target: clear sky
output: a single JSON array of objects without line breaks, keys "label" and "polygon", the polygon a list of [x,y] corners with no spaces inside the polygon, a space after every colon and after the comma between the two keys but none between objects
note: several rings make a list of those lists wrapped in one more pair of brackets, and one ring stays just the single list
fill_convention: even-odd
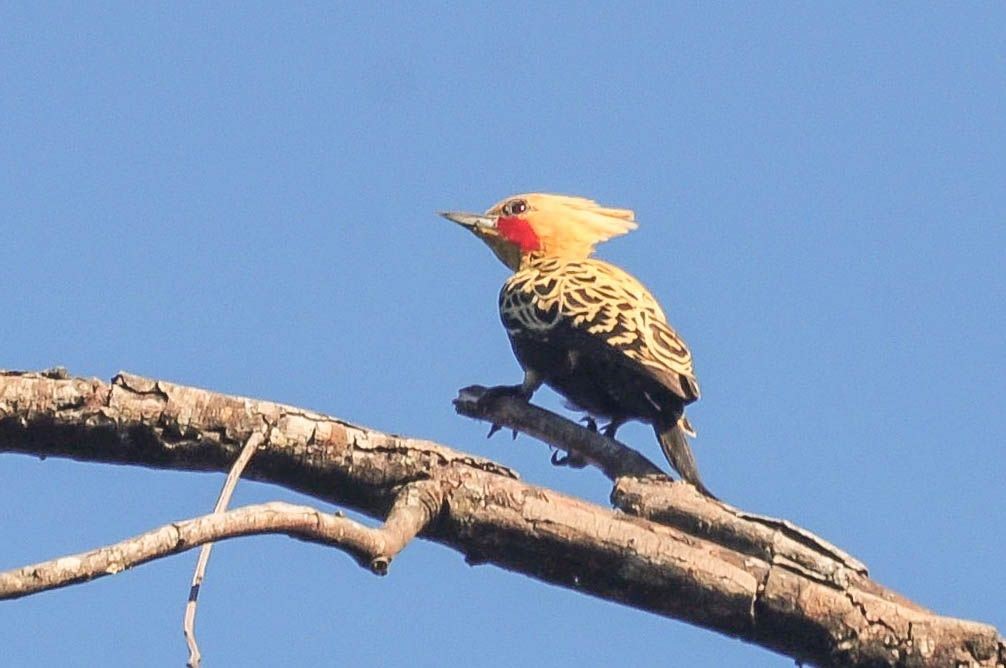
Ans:
[{"label": "clear sky", "polygon": [[[507,194],[536,190],[586,195],[637,211],[640,230],[601,247],[600,256],[628,268],[650,286],[692,348],[704,396],[690,413],[700,432],[694,446],[705,481],[731,504],[796,521],[864,559],[877,579],[937,611],[1006,626],[1006,460],[1004,263],[1006,259],[1006,15],[1003,3],[783,3],[741,8],[732,3],[517,5],[398,3],[337,10],[328,3],[26,3],[0,7],[0,367],[36,369],[57,365],[106,379],[121,369],[188,384],[308,407],[385,430],[424,437],[508,463],[531,481],[605,503],[610,487],[597,472],[551,468],[546,448],[526,437],[484,439],[485,426],[454,415],[450,402],[461,385],[518,382],[520,374],[496,315],[496,296],[507,270],[471,236],[433,214],[449,207],[482,210]],[[218,545],[203,592],[198,629],[208,665],[482,665],[787,666],[784,657],[706,631],[550,586],[488,566],[469,568],[458,554],[434,544],[413,543],[382,580],[363,572],[341,553],[277,536]],[[210,511],[223,477],[0,455],[0,568],[9,568],[118,540],[156,525]],[[7,665],[180,666],[186,657],[180,624],[195,552],[92,583],[0,605],[0,649]],[[244,481],[235,504],[302,497]],[[626,440],[659,461],[651,431],[639,425],[622,431]],[[559,409],[557,397],[543,390],[540,401]]]}]

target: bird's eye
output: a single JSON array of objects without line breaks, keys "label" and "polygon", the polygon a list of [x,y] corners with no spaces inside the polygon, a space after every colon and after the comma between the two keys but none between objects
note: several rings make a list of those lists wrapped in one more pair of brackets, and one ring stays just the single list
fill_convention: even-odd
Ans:
[{"label": "bird's eye", "polygon": [[526,201],[518,199],[507,202],[503,209],[503,213],[508,216],[518,215],[525,212],[527,209],[527,205]]}]

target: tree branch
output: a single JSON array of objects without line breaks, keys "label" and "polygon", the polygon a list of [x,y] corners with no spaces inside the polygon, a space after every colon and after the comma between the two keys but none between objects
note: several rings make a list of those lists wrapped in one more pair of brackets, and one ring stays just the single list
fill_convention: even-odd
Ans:
[{"label": "tree branch", "polygon": [[459,414],[523,432],[552,446],[574,455],[599,468],[609,479],[614,480],[621,476],[636,476],[657,475],[667,478],[663,471],[647,458],[637,451],[596,431],[586,429],[574,422],[512,396],[502,396],[489,403],[479,402],[487,388],[478,384],[461,389],[453,404]]},{"label": "tree branch", "polygon": [[[110,382],[19,373],[0,374],[0,451],[170,468],[227,471],[247,437],[264,423],[270,428],[270,440],[249,463],[248,476],[358,509],[374,517],[386,517],[410,483],[429,483],[441,496],[426,496],[400,515],[392,514],[384,526],[423,527],[419,534],[464,553],[469,563],[491,563],[558,585],[715,630],[815,664],[888,666],[1001,665],[1006,663],[1006,643],[992,626],[938,616],[868,579],[861,564],[824,541],[788,523],[746,513],[705,498],[687,487],[655,476],[642,479],[618,478],[613,498],[623,511],[614,511],[519,481],[507,467],[427,441],[386,434],[305,410],[121,374]],[[429,512],[429,524],[408,519]],[[374,564],[373,550],[361,553]]]},{"label": "tree branch", "polygon": [[216,541],[250,535],[281,533],[304,540],[339,548],[351,555],[361,565],[380,575],[385,575],[392,558],[433,519],[421,499],[423,494],[431,494],[428,488],[410,493],[402,505],[398,505],[381,528],[370,528],[343,516],[323,512],[310,507],[280,502],[253,505],[221,513],[212,513],[196,518],[172,523],[108,546],[0,573],[0,600],[17,598],[110,575],[159,558],[179,553]]}]

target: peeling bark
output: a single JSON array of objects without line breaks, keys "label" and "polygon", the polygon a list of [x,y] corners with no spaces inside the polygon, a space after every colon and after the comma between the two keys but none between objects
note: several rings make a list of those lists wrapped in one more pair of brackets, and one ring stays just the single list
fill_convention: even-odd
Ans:
[{"label": "peeling bark", "polygon": [[[441,494],[421,535],[462,552],[470,563],[491,563],[558,585],[698,625],[762,645],[806,663],[842,666],[1001,666],[1006,664],[1006,644],[993,626],[938,616],[869,579],[864,566],[837,548],[790,523],[754,515],[702,497],[690,487],[659,477],[618,477],[612,499],[620,510],[611,510],[518,480],[516,474],[504,466],[427,441],[386,434],[313,412],[269,402],[233,397],[121,373],[110,383],[66,376],[8,372],[0,375],[0,451],[176,469],[227,471],[249,435],[256,429],[268,434],[245,474],[385,519],[408,484],[428,480]],[[551,427],[538,422],[539,434]]]}]

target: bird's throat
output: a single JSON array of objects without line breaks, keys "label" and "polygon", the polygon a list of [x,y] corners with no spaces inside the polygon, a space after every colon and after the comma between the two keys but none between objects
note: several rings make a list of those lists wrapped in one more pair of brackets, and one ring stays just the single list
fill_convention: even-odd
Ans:
[{"label": "bird's throat", "polygon": [[522,253],[530,253],[541,249],[540,239],[528,221],[516,216],[510,216],[497,219],[496,228],[500,236],[519,247]]}]

